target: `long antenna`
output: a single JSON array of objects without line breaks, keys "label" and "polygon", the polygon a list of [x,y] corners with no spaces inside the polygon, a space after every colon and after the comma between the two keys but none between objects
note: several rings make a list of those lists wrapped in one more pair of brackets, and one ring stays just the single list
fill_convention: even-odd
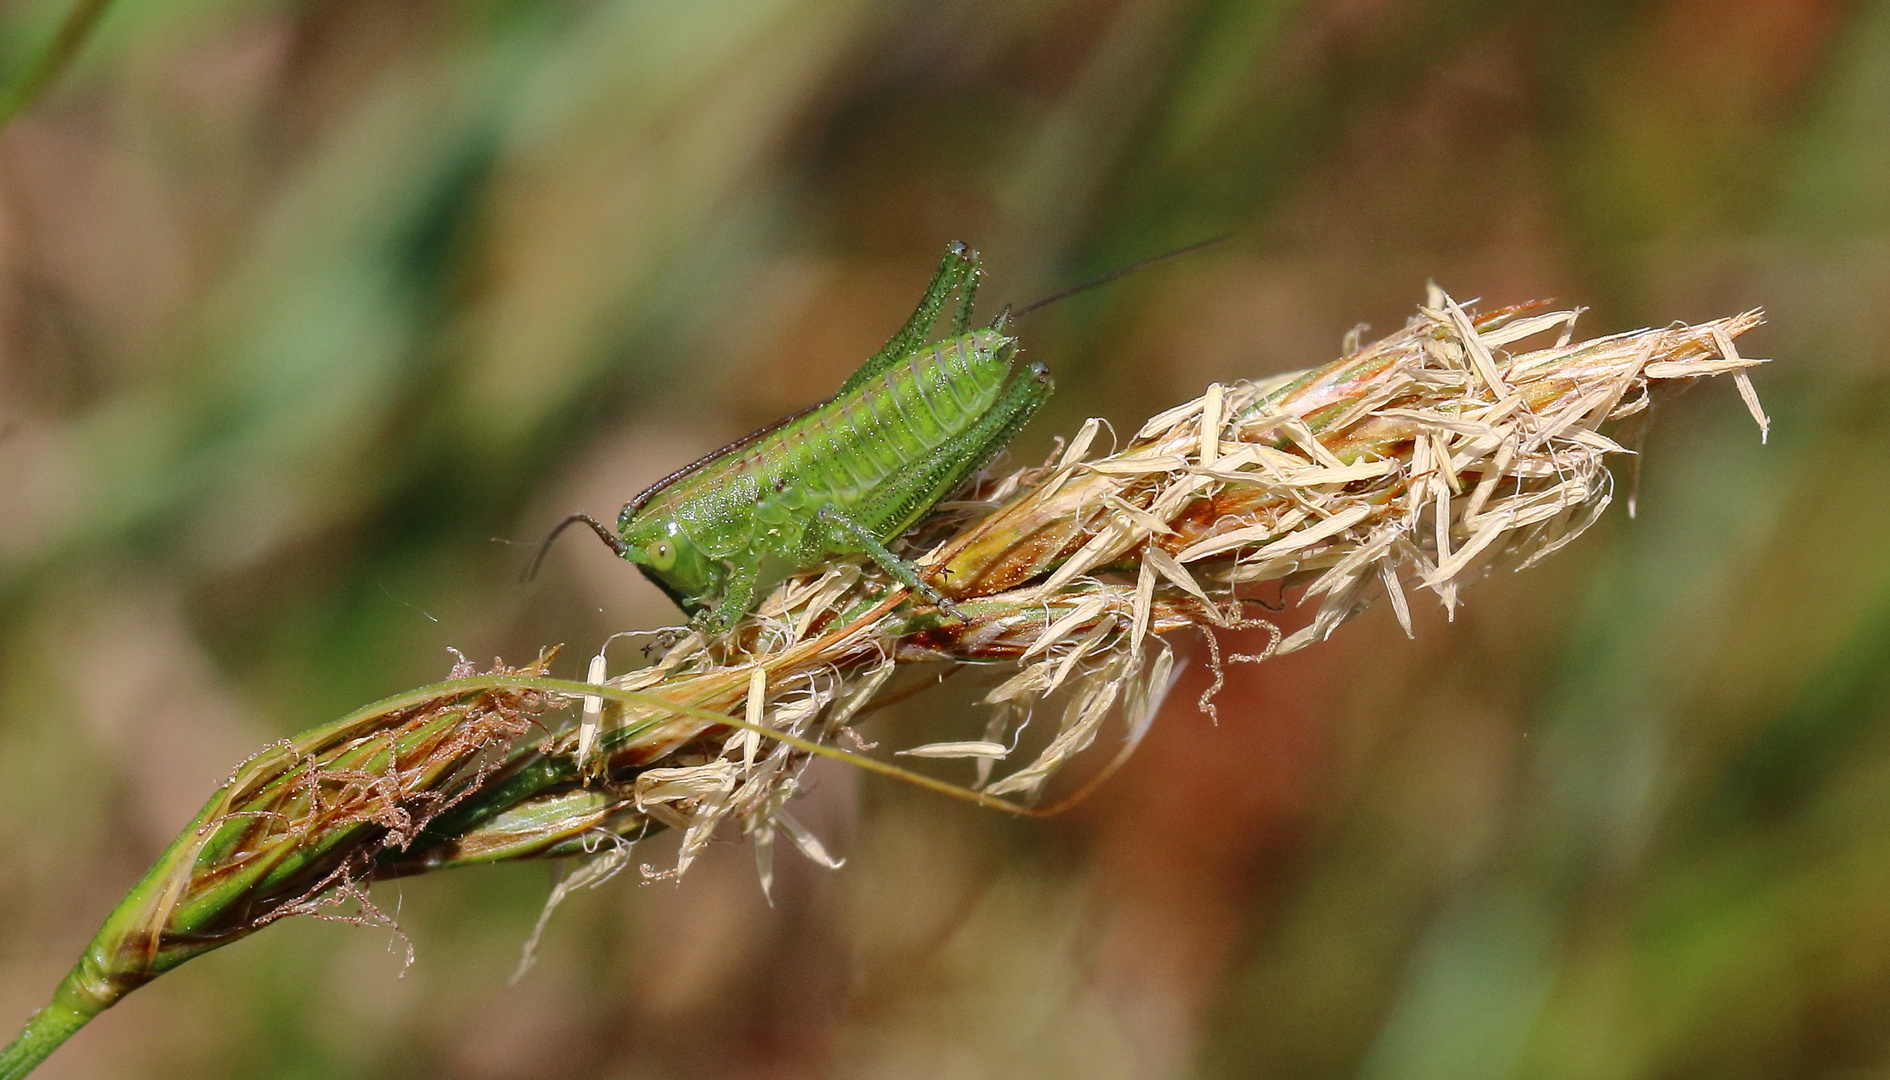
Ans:
[{"label": "long antenna", "polygon": [[1237,234],[1229,233],[1171,251],[1146,258],[1115,269],[1090,280],[1068,287],[1016,310],[1007,310],[1007,315],[1001,321],[1020,318],[1053,303],[1112,281],[1118,278],[1160,262],[1197,252],[1232,239]]},{"label": "long antenna", "polygon": [[569,526],[581,523],[588,526],[620,557],[624,554],[628,545],[593,518],[582,513],[571,515],[554,527],[546,537],[522,579],[528,582],[534,580],[546,556],[559,535]]}]

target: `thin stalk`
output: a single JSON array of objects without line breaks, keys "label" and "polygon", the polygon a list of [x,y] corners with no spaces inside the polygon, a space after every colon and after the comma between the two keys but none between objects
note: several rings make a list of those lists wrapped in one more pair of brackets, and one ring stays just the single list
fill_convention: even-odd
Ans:
[{"label": "thin stalk", "polygon": [[859,769],[896,779],[922,788],[1020,816],[1048,816],[1056,810],[1028,806],[934,778],[903,767],[710,710],[674,703],[660,696],[570,680],[545,677],[488,676],[437,684],[431,688],[436,694],[489,689],[537,690],[575,697],[594,696],[619,703],[654,709],[755,733],[810,755],[841,761]]},{"label": "thin stalk", "polygon": [[41,1062],[95,1016],[103,1007],[92,1007],[87,1003],[65,1000],[63,984],[53,1002],[32,1016],[19,1036],[0,1051],[0,1080],[16,1080],[27,1075]]}]

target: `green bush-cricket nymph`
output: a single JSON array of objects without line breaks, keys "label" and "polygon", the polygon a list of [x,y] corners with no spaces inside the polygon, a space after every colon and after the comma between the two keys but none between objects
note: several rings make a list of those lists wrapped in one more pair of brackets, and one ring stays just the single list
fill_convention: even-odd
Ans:
[{"label": "green bush-cricket nymph", "polygon": [[[969,328],[980,267],[977,254],[961,243],[952,244],[908,322],[830,398],[761,429],[659,481],[623,506],[614,533],[586,514],[571,515],[546,538],[546,548],[570,524],[585,523],[622,558],[634,563],[708,633],[724,632],[752,608],[766,586],[831,555],[864,554],[907,589],[955,618],[958,611],[911,564],[886,547],[935,505],[953,493],[1005,446],[1048,396],[1053,384],[1043,364],[1016,364],[1017,340],[1004,334],[1005,315],[985,330]],[[932,342],[934,326],[955,297],[948,334]]]}]

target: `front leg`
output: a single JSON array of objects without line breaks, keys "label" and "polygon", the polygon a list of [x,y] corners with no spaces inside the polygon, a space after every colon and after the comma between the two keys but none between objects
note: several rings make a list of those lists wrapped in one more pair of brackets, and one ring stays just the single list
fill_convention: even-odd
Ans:
[{"label": "front leg", "polygon": [[707,636],[719,635],[731,629],[736,622],[751,609],[755,601],[759,576],[759,566],[753,562],[731,563],[723,594],[712,609],[701,609],[691,620],[692,626]]},{"label": "front leg", "polygon": [[921,578],[918,567],[894,554],[866,528],[830,502],[818,511],[817,518],[828,532],[835,550],[858,552],[867,556],[896,580],[958,621],[965,621],[965,616],[957,606]]}]

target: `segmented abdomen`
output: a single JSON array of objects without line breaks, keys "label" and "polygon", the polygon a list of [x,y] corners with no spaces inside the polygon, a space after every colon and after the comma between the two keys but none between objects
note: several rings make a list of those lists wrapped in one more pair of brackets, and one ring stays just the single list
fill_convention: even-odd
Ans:
[{"label": "segmented abdomen", "polygon": [[753,499],[763,504],[817,506],[830,503],[847,510],[891,476],[916,463],[947,440],[971,427],[992,407],[1009,374],[1014,341],[992,330],[979,330],[921,349],[860,385],[766,433],[728,457],[715,460],[656,491],[638,509],[638,514],[674,515],[705,523],[732,521],[754,513]]},{"label": "segmented abdomen", "polygon": [[845,508],[888,478],[971,426],[991,408],[1010,371],[1011,341],[992,331],[978,331],[928,347],[790,425],[756,447],[755,465],[775,484],[799,484],[812,501],[831,501]]}]

